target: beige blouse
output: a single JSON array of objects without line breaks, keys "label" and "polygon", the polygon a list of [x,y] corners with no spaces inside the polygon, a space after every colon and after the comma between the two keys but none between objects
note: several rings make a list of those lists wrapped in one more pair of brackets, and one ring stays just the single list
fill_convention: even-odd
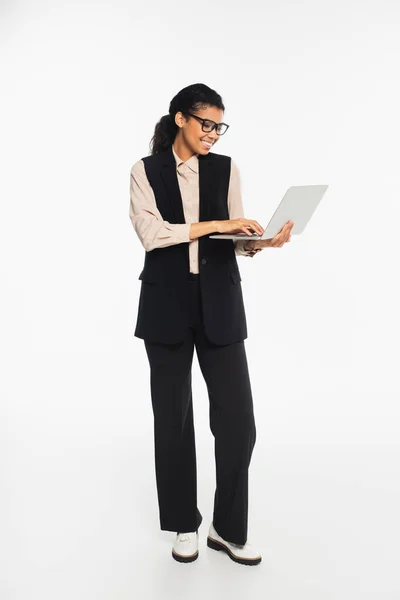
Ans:
[{"label": "beige blouse", "polygon": [[[146,175],[143,160],[139,160],[132,166],[130,174],[130,200],[129,215],[133,226],[145,250],[150,251],[156,248],[161,248],[180,243],[189,242],[189,248],[190,272],[199,274],[198,257],[198,238],[190,240],[189,235],[191,223],[199,222],[199,188],[198,155],[194,155],[184,162],[178,156],[172,147],[173,154],[176,160],[178,180],[181,194],[185,220],[185,224],[172,224],[163,219],[157,207],[154,193]],[[228,193],[228,201],[229,219],[244,217],[242,202],[239,169],[231,158],[231,170]],[[236,255],[252,256],[242,248],[247,240],[234,240],[235,250]]]}]

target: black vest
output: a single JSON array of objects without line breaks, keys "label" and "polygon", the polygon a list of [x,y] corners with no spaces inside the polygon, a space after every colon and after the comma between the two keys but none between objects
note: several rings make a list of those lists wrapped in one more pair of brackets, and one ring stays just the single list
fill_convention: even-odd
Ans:
[{"label": "black vest", "polygon": [[[142,281],[140,294],[135,336],[150,341],[165,343],[176,343],[182,341],[188,329],[189,242],[146,251],[144,267],[138,278]],[[247,327],[241,285],[241,278],[232,240],[211,239],[207,236],[200,236],[199,241],[199,273],[205,332],[211,342],[222,345],[247,339]],[[199,165],[199,196],[200,202],[199,221],[225,220],[229,219],[227,200],[231,165],[231,157],[210,152],[206,155],[198,155]],[[158,209],[164,219],[171,223],[185,223],[182,201],[177,175],[176,163],[171,147],[160,153],[143,158],[147,178],[154,192]]]}]

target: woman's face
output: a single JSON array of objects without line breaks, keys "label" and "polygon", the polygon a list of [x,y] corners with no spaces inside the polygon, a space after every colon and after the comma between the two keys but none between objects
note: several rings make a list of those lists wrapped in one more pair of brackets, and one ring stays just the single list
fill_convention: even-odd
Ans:
[{"label": "woman's face", "polygon": [[[176,115],[175,120],[179,127],[178,133],[181,137],[181,141],[194,153],[207,154],[220,137],[214,129],[210,132],[204,132],[202,129],[202,123],[193,117],[187,115],[183,116],[179,111]],[[214,106],[205,108],[190,112],[204,119],[210,119],[218,124],[223,121],[224,111]]]}]

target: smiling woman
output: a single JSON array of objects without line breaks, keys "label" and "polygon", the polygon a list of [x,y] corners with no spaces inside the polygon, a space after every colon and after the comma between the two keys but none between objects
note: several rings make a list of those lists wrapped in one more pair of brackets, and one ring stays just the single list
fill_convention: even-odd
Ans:
[{"label": "smiling woman", "polygon": [[204,84],[194,84],[182,90],[172,99],[168,113],[156,125],[151,144],[151,154],[136,162],[131,169],[131,189],[130,216],[134,227],[146,251],[143,270],[140,275],[141,285],[135,336],[143,339],[151,371],[151,397],[155,423],[155,456],[160,528],[178,533],[171,554],[178,562],[190,562],[198,558],[198,530],[203,518],[197,506],[196,461],[191,382],[191,368],[195,346],[201,370],[207,386],[210,405],[210,426],[215,439],[217,485],[215,490],[213,520],[209,527],[208,547],[225,551],[233,561],[256,566],[261,560],[260,554],[247,543],[248,511],[248,470],[256,437],[252,395],[244,341],[248,337],[240,274],[236,258],[238,254],[253,255],[243,249],[244,241],[210,239],[209,235],[230,228],[233,232],[263,229],[257,222],[243,218],[239,171],[231,157],[209,151],[230,127],[223,120],[225,107],[219,94]]}]

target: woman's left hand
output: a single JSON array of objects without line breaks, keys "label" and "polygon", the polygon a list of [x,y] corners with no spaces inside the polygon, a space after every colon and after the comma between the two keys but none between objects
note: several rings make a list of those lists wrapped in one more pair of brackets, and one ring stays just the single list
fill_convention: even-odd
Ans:
[{"label": "woman's left hand", "polygon": [[280,232],[277,233],[274,238],[263,240],[257,240],[257,246],[261,248],[274,247],[281,247],[287,242],[291,241],[291,231],[294,225],[294,222],[289,220],[283,227]]}]

